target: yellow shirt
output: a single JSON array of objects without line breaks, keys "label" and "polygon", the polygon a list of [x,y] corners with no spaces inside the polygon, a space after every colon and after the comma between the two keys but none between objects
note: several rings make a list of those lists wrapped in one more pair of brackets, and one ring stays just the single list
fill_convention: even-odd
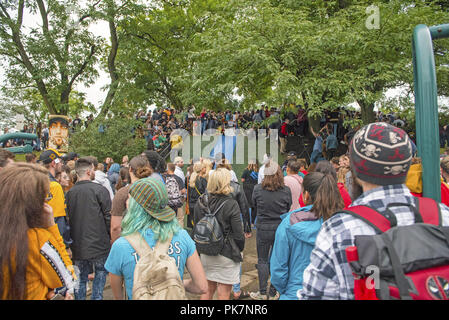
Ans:
[{"label": "yellow shirt", "polygon": [[[70,289],[74,289],[76,277],[72,263],[68,255],[62,238],[59,233],[57,225],[51,227],[46,229],[42,228],[33,228],[28,230],[28,262],[26,272],[25,300],[45,300],[49,291],[64,286]],[[5,283],[9,283],[9,277],[5,271]],[[6,299],[8,292],[4,292],[2,299]]]},{"label": "yellow shirt", "polygon": [[181,148],[183,146],[182,141],[183,143],[182,137],[179,135],[173,135],[170,137],[171,147],[172,149],[177,148]]},{"label": "yellow shirt", "polygon": [[50,193],[51,193],[53,197],[52,198],[48,203],[53,209],[54,217],[59,217],[66,216],[66,208],[64,192],[61,185],[57,182],[55,181],[51,181],[50,184]]}]

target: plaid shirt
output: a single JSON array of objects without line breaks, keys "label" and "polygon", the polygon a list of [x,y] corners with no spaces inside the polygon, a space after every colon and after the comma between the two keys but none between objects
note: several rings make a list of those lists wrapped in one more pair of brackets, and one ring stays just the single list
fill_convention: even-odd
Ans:
[{"label": "plaid shirt", "polygon": [[[354,299],[354,278],[346,258],[345,248],[354,245],[355,235],[376,235],[375,230],[369,225],[361,220],[344,213],[337,213],[324,222],[317,237],[314,249],[311,254],[309,266],[305,269],[303,277],[303,289],[297,292],[299,299],[336,299],[341,300]],[[377,210],[383,212],[388,204],[394,202],[415,204],[414,197],[406,186],[402,184],[379,187],[366,192],[353,202],[351,206],[365,205]],[[397,226],[414,224],[414,215],[407,206],[389,208],[397,217]],[[449,226],[449,208],[443,204],[440,204],[443,226]]]}]

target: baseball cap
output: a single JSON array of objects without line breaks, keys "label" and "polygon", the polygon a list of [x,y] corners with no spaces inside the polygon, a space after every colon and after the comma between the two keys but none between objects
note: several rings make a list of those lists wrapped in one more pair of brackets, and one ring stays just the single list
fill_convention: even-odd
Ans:
[{"label": "baseball cap", "polygon": [[44,164],[48,164],[52,162],[54,160],[59,159],[61,158],[61,154],[57,151],[53,149],[48,149],[41,153],[38,161],[43,163]]},{"label": "baseball cap", "polygon": [[76,153],[74,152],[70,152],[68,153],[62,158],[66,161],[74,160],[76,158],[80,156]]},{"label": "baseball cap", "polygon": [[144,210],[154,218],[160,221],[167,222],[173,220],[176,215],[174,211],[168,206],[168,193],[163,183],[159,180],[148,177],[139,180],[132,184],[129,190],[130,195]]}]

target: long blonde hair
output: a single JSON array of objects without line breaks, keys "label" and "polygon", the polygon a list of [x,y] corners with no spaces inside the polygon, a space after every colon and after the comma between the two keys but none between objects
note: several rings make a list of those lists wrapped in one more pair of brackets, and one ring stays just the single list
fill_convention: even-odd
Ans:
[{"label": "long blonde hair", "polygon": [[191,187],[195,187],[195,184],[197,179],[201,172],[204,167],[203,163],[199,162],[196,162],[193,166],[193,171],[190,177],[189,182],[189,186]]},{"label": "long blonde hair", "polygon": [[340,167],[337,173],[337,183],[343,183],[346,188],[346,175],[350,170],[349,168],[345,167]]}]

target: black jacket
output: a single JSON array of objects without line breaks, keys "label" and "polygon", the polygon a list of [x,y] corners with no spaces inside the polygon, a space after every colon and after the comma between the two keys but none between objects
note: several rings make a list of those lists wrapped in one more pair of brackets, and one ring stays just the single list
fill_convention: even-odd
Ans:
[{"label": "black jacket", "polygon": [[248,202],[245,194],[243,189],[242,188],[239,183],[233,181],[232,180],[230,184],[233,189],[233,192],[231,193],[232,197],[236,200],[238,204],[243,218],[244,232],[247,233],[251,233],[251,226],[249,210]]},{"label": "black jacket", "polygon": [[226,239],[222,252],[220,254],[234,261],[238,262],[242,261],[241,253],[244,249],[245,240],[242,223],[240,216],[240,209],[237,202],[233,198],[231,195],[203,195],[197,202],[194,211],[194,222],[195,224],[205,215],[207,211],[206,207],[209,206],[211,212],[214,212],[225,200],[226,202],[222,208],[217,212],[215,216],[218,221],[219,222]]},{"label": "black jacket", "polygon": [[71,247],[73,255],[73,260],[88,260],[106,257],[109,253],[111,247],[110,242],[111,199],[109,193],[105,187],[91,181],[79,181],[67,192],[66,199],[71,236],[73,240]]},{"label": "black jacket", "polygon": [[207,180],[205,178],[201,177],[197,177],[195,184],[196,188],[190,186],[190,177],[186,180],[188,196],[189,207],[193,208],[201,195],[205,193],[206,193],[207,184]]},{"label": "black jacket", "polygon": [[278,225],[281,221],[280,216],[285,213],[289,212],[292,202],[292,198],[290,188],[285,186],[279,190],[275,191],[270,191],[263,189],[261,184],[259,184],[254,187],[252,198],[253,202],[257,209],[257,217],[256,226],[260,226],[262,224],[267,224]]}]

